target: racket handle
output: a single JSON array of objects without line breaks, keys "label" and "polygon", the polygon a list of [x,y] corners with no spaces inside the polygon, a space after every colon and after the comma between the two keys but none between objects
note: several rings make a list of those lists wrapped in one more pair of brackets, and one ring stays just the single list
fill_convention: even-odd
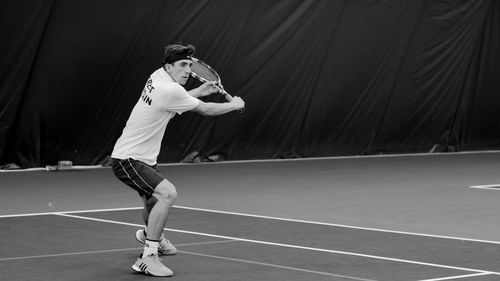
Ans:
[{"label": "racket handle", "polygon": [[[228,102],[229,102],[234,98],[229,94],[223,89],[219,88],[221,92],[221,93]],[[245,110],[245,108],[242,108],[238,109],[239,114],[240,113],[243,113]]]}]

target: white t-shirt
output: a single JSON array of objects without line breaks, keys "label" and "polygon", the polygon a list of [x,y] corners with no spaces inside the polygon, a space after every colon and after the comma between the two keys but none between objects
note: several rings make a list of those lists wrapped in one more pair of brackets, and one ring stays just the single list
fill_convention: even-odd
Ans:
[{"label": "white t-shirt", "polygon": [[170,119],[174,117],[176,113],[181,114],[194,108],[201,102],[196,98],[189,95],[185,89],[168,75],[163,68],[159,68],[150,76],[138,101],[133,109],[120,138],[116,142],[111,157],[119,159],[123,159],[132,158],[146,163],[150,165],[155,165],[157,160],[165,130]]}]

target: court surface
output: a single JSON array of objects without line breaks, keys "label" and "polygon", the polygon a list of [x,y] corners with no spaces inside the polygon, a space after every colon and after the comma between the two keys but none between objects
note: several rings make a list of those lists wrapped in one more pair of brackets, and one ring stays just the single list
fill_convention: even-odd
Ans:
[{"label": "court surface", "polygon": [[[179,249],[178,255],[164,257],[164,261],[176,274],[168,280],[287,280],[385,280],[390,281],[471,280],[475,281],[500,280],[500,187],[500,151],[469,153],[327,158],[273,161],[253,161],[160,165],[160,171],[177,186],[179,198],[169,217],[165,234]],[[55,172],[38,171],[0,172],[0,280],[94,280],[128,280],[167,279],[134,273],[130,268],[143,247],[134,238],[135,231],[142,227],[140,200],[136,193],[115,179],[108,167]]]}]

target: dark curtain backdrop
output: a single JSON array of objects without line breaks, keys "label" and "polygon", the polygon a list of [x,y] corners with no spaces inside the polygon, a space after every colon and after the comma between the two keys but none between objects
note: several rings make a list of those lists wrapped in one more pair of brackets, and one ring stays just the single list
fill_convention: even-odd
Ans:
[{"label": "dark curtain backdrop", "polygon": [[[164,46],[169,43],[195,44],[197,55],[218,70],[228,91],[245,99],[248,108],[244,114],[233,113],[216,117],[202,117],[190,112],[174,118],[167,129],[159,162],[176,162],[195,150],[204,155],[220,154],[231,160],[438,151],[499,149],[500,141],[500,1],[494,0],[144,0],[8,0],[0,2],[0,59],[0,163],[16,163],[26,168],[55,163],[59,160],[70,160],[79,165],[98,164],[110,153],[150,73],[159,67]],[[222,101],[221,97],[215,96],[208,100]],[[189,87],[197,86],[190,80]]]}]

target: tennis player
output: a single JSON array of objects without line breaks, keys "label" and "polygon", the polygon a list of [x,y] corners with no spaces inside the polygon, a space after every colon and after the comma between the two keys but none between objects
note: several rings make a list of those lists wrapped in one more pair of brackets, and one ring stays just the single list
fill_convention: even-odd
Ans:
[{"label": "tennis player", "polygon": [[131,113],[124,129],[114,147],[112,154],[112,170],[117,178],[138,192],[144,203],[143,216],[146,228],[136,231],[136,239],[144,245],[144,250],[137,261],[131,266],[134,271],[156,276],[172,276],[174,272],[161,262],[159,255],[173,255],[178,251],[163,235],[169,212],[177,197],[176,187],[161,175],[156,167],[157,160],[165,130],[170,120],[176,115],[188,111],[193,111],[205,116],[216,116],[244,108],[244,101],[238,97],[234,97],[230,102],[220,103],[205,102],[197,98],[206,96],[217,92],[213,82],[207,82],[192,90],[186,91],[181,85],[185,84],[190,75],[192,62],[191,57],[195,51],[195,46],[174,44],[166,46],[161,68],[152,73],[146,83],[141,95]]}]

